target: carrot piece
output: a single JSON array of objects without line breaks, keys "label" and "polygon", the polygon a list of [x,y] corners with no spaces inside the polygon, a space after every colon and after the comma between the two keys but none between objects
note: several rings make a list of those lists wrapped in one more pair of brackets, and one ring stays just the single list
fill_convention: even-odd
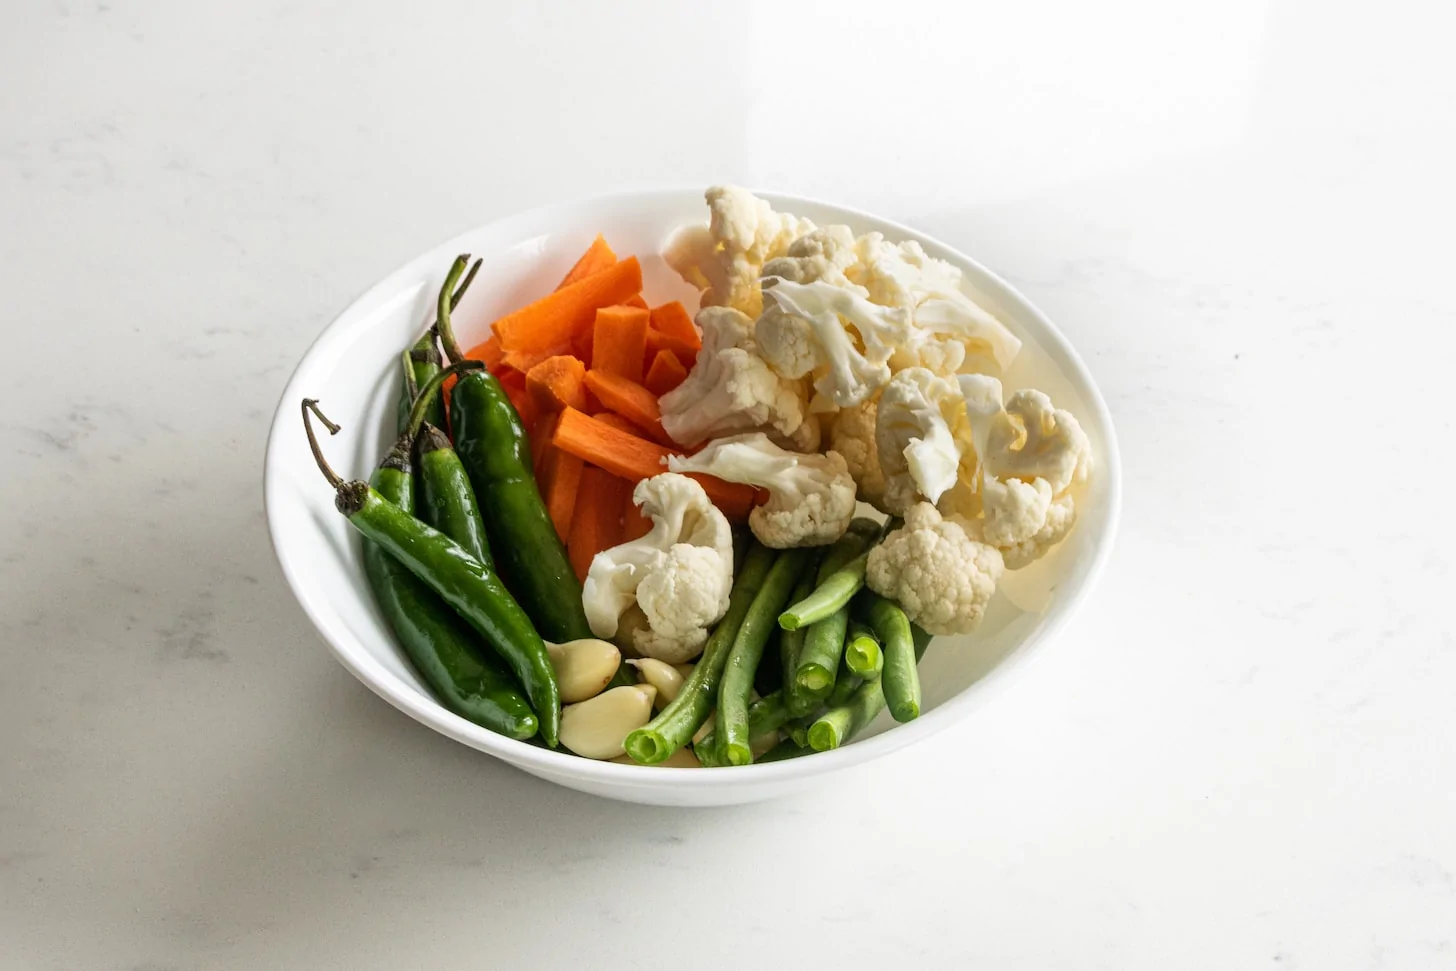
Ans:
[{"label": "carrot piece", "polygon": [[470,349],[465,355],[466,360],[481,360],[489,370],[496,371],[501,365],[505,354],[498,337],[493,334],[490,338]]},{"label": "carrot piece", "polygon": [[627,482],[596,466],[588,464],[583,470],[577,496],[577,508],[574,514],[567,544],[569,559],[579,579],[584,580],[595,554],[619,544],[622,530],[621,517],[622,496]]},{"label": "carrot piece", "polygon": [[[676,452],[639,436],[631,435],[569,407],[561,413],[552,441],[560,449],[595,464],[616,475],[633,482],[666,472],[665,458]],[[711,500],[732,520],[744,520],[756,501],[756,491],[748,486],[726,482],[711,476],[691,474],[703,486]]]},{"label": "carrot piece", "polygon": [[585,252],[572,267],[555,289],[559,290],[613,265],[616,261],[616,257],[602,235],[598,234]]},{"label": "carrot piece", "polygon": [[642,433],[642,429],[624,417],[611,411],[602,411],[591,416],[595,420],[633,436],[640,437]]},{"label": "carrot piece", "polygon": [[645,310],[649,310],[649,305],[640,293],[623,301],[623,305],[637,308]]},{"label": "carrot piece", "polygon": [[617,304],[642,290],[641,267],[636,257],[630,257],[607,268],[560,289],[499,319],[492,327],[505,353],[505,363],[524,371],[548,357],[569,352],[573,336],[584,330],[591,331],[597,309]]},{"label": "carrot piece", "polygon": [[622,537],[621,542],[629,542],[647,534],[653,526],[651,518],[643,514],[633,500],[632,492],[635,487],[627,492],[622,517]]},{"label": "carrot piece", "polygon": [[700,344],[693,344],[678,337],[650,328],[646,334],[645,351],[648,358],[653,359],[664,350],[674,354],[686,370],[690,370],[695,363]]},{"label": "carrot piece", "polygon": [[644,383],[647,390],[659,397],[674,389],[686,379],[688,372],[677,356],[671,351],[665,348],[656,353],[647,372]]},{"label": "carrot piece", "polygon": [[623,306],[614,306],[596,310],[592,348],[592,369],[615,373],[634,382],[641,382],[649,315],[646,310]]},{"label": "carrot piece", "polygon": [[571,533],[583,471],[585,466],[581,459],[555,447],[548,442],[541,460],[541,469],[538,475],[538,485],[557,533],[563,543],[568,542]]},{"label": "carrot piece", "polygon": [[533,469],[538,480],[543,479],[546,456],[552,447],[550,443],[555,430],[557,419],[557,411],[546,411],[540,415],[529,435]]},{"label": "carrot piece", "polygon": [[497,377],[507,396],[515,407],[525,428],[529,430],[533,428],[539,415],[539,409],[526,388],[526,376],[519,371],[507,370]]},{"label": "carrot piece", "polygon": [[605,407],[631,421],[660,441],[670,442],[661,424],[661,411],[656,397],[640,384],[607,371],[593,369],[585,373],[585,383],[592,393]]},{"label": "carrot piece", "polygon": [[676,338],[692,346],[695,352],[701,345],[701,337],[689,313],[680,302],[674,301],[651,309],[651,327],[664,335]]},{"label": "carrot piece", "polygon": [[577,358],[565,355],[558,355],[546,359],[526,372],[526,387],[540,409],[545,412],[556,412],[566,407],[584,408],[587,396],[583,387],[583,378],[586,368]]}]

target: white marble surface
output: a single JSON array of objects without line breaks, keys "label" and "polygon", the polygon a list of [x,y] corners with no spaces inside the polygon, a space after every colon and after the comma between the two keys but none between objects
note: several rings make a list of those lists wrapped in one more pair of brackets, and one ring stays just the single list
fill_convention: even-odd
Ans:
[{"label": "white marble surface", "polygon": [[[1438,3],[1271,2],[915,5],[445,4],[53,0],[0,7],[0,281],[9,361],[0,391],[0,646],[0,968],[44,969],[638,967],[734,968],[777,954],[787,966],[1163,969],[1428,969],[1456,967],[1456,631],[1452,621],[1451,380],[1456,81]],[[358,686],[315,640],[274,565],[264,531],[258,478],[266,423],[289,368],[333,311],[405,257],[466,227],[532,204],[616,188],[713,179],[822,195],[922,226],[999,269],[1051,314],[1087,356],[1119,420],[1127,483],[1123,536],[1097,599],[1016,685],[952,732],[805,796],[750,808],[691,813],[609,804],[534,781],[415,725]]]}]

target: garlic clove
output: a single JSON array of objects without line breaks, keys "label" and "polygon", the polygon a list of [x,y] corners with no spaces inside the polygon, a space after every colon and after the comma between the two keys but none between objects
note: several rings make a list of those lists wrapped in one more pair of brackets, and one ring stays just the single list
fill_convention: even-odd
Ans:
[{"label": "garlic clove", "polygon": [[651,718],[653,701],[658,691],[650,685],[635,685],[613,688],[585,701],[564,707],[561,714],[560,743],[574,753],[587,758],[606,760],[625,754],[624,742],[627,735],[646,724]]},{"label": "garlic clove", "polygon": [[601,639],[585,638],[557,644],[547,642],[547,649],[556,673],[562,701],[567,704],[585,701],[601,693],[616,672],[621,660],[620,651],[612,644]]}]

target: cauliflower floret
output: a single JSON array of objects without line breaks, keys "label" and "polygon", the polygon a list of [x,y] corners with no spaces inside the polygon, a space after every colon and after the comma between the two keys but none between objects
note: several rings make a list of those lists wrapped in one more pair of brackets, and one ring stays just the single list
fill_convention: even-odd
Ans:
[{"label": "cauliflower floret", "polygon": [[810,220],[774,211],[767,202],[736,186],[713,186],[704,194],[711,214],[709,226],[686,229],[673,236],[663,256],[683,279],[703,290],[701,306],[730,306],[756,318],[763,308],[758,280],[765,262],[785,254],[795,240],[816,228]]},{"label": "cauliflower floret", "polygon": [[807,428],[802,384],[779,377],[758,354],[752,338],[752,322],[740,311],[725,307],[709,307],[700,311],[696,319],[703,333],[703,343],[691,372],[680,386],[660,398],[663,427],[675,441],[690,446],[712,436],[754,429],[771,429],[793,444],[816,448],[819,435],[817,423]]},{"label": "cauliflower floret", "polygon": [[1018,390],[1003,406],[1001,382],[985,375],[963,375],[959,380],[971,428],[977,464],[968,484],[965,478],[947,497],[941,508],[962,515],[975,515],[967,491],[974,491],[981,518],[977,524],[985,541],[1002,549],[1008,569],[1019,569],[1044,555],[1067,535],[1076,522],[1075,502],[1065,491],[1091,474],[1090,442],[1072,414],[1054,408],[1045,393],[1033,390]]},{"label": "cauliflower floret", "polygon": [[583,606],[591,629],[598,638],[613,639],[624,614],[636,607],[647,623],[632,633],[633,647],[643,655],[674,664],[688,660],[700,653],[710,628],[727,610],[733,577],[733,549],[731,529],[724,514],[713,505],[699,483],[687,477],[666,472],[639,483],[632,498],[653,521],[652,529],[642,537],[595,555],[583,587]]},{"label": "cauliflower floret", "polygon": [[779,277],[798,283],[809,283],[822,280],[839,287],[852,290],[867,297],[868,292],[849,281],[844,272],[857,261],[856,240],[847,226],[836,225],[815,230],[796,240],[789,246],[785,256],[773,259],[764,264],[761,274],[762,278]]},{"label": "cauliflower floret", "polygon": [[899,603],[911,620],[933,635],[967,634],[979,624],[1005,567],[1000,550],[972,538],[959,522],[944,519],[932,504],[921,502],[906,511],[904,526],[894,531],[868,553],[865,582],[870,589]]},{"label": "cauliflower floret", "polygon": [[764,279],[765,310],[755,326],[755,337],[761,353],[774,370],[788,379],[813,374],[816,394],[810,405],[811,411],[830,411],[863,402],[891,379],[889,361],[895,349],[910,339],[908,314],[901,310],[874,305],[854,289],[845,289],[822,279],[802,284],[779,276]]},{"label": "cauliflower floret", "polygon": [[900,308],[910,314],[914,325],[907,340],[898,347],[891,365],[896,369],[921,365],[945,376],[969,369],[998,373],[1006,368],[1019,351],[1022,343],[1002,323],[960,290],[962,272],[950,264],[930,257],[916,240],[891,245],[878,233],[868,233],[856,242],[858,260],[845,271],[849,279],[865,288],[874,303]]},{"label": "cauliflower floret", "polygon": [[969,424],[957,384],[924,368],[915,367],[900,371],[883,391],[878,405],[876,441],[879,461],[885,480],[884,505],[889,512],[902,514],[922,497],[934,504],[956,484],[970,439]]},{"label": "cauliflower floret", "polygon": [[669,456],[671,471],[709,474],[725,480],[767,489],[771,495],[768,502],[753,509],[748,522],[756,538],[771,549],[825,545],[838,539],[846,530],[856,510],[855,485],[842,456],[832,450],[822,455],[803,455],[779,448],[760,432],[716,440],[691,457]]},{"label": "cauliflower floret", "polygon": [[879,459],[877,441],[877,423],[878,399],[870,399],[855,406],[840,410],[834,417],[830,432],[830,447],[844,457],[849,471],[857,486],[857,495],[859,499],[885,511],[884,504],[886,481]]}]

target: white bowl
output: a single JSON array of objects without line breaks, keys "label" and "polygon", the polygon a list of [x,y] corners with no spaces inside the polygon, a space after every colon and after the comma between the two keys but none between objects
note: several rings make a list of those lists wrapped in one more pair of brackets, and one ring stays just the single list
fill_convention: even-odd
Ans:
[{"label": "white bowl", "polygon": [[491,320],[549,291],[597,233],[603,233],[619,255],[636,254],[643,265],[646,297],[653,303],[676,298],[695,308],[697,297],[657,256],[665,239],[681,225],[707,219],[700,190],[623,193],[531,211],[475,229],[420,255],[372,287],[329,324],[302,359],[286,386],[270,431],[265,468],[265,502],[273,546],[288,582],[315,627],[343,665],[390,704],[444,735],[561,785],[615,799],[661,805],[701,806],[750,802],[801,789],[827,774],[889,754],[961,719],[1031,653],[1049,642],[1089,593],[1110,552],[1120,504],[1120,469],[1110,413],[1083,362],[1051,322],[1014,289],[978,263],[926,235],[868,214],[807,199],[763,192],[776,208],[809,217],[819,224],[846,223],[858,233],[877,229],[893,240],[918,239],[929,253],[963,268],[970,291],[1021,336],[1026,346],[1006,378],[1006,388],[1035,386],[1078,415],[1094,446],[1095,474],[1079,500],[1079,522],[1068,540],[1043,561],[1007,577],[977,633],[935,640],[922,663],[924,713],[912,723],[897,726],[884,715],[857,740],[837,750],[770,764],[715,770],[668,769],[592,761],[510,740],[464,720],[437,703],[402,653],[373,603],[361,566],[359,538],[333,507],[333,493],[314,466],[299,417],[299,399],[314,396],[343,430],[323,445],[341,475],[366,477],[393,437],[394,411],[399,385],[398,356],[428,322],[437,290],[454,255],[467,252],[484,259],[483,270],[454,317],[463,344],[484,338]]}]

